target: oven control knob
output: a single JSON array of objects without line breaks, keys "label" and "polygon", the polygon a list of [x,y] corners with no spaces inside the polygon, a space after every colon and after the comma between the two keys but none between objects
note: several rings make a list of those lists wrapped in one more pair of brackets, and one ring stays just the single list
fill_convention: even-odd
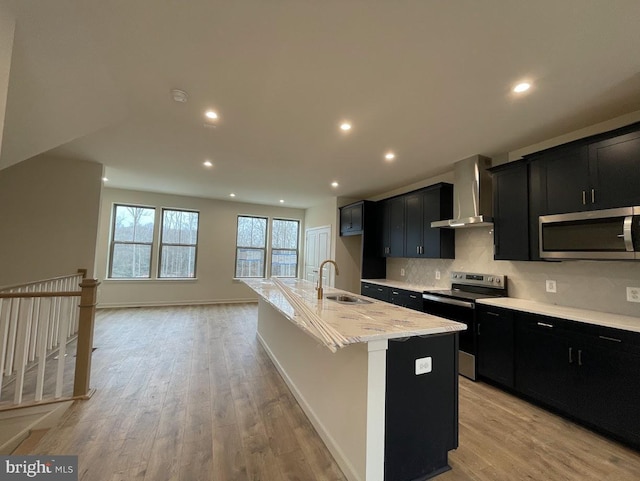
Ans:
[{"label": "oven control knob", "polygon": [[501,279],[498,277],[496,277],[495,280],[496,283],[499,284],[501,283]]},{"label": "oven control knob", "polygon": [[489,282],[493,282],[493,277],[488,277],[487,280]]}]

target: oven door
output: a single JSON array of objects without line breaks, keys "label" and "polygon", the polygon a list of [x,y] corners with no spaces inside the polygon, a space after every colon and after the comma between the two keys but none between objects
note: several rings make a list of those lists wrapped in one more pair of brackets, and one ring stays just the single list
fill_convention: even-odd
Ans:
[{"label": "oven door", "polygon": [[465,324],[467,329],[459,332],[459,373],[475,381],[476,377],[476,362],[477,342],[476,329],[475,306],[474,302],[466,301],[425,293],[423,296],[423,312]]}]

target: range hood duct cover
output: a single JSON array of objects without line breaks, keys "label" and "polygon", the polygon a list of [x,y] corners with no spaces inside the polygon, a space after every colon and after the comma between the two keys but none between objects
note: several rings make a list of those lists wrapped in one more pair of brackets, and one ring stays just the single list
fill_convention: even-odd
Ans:
[{"label": "range hood duct cover", "polygon": [[493,225],[492,212],[492,195],[491,176],[487,170],[491,165],[491,158],[478,155],[454,163],[454,219],[431,222],[431,227],[455,228],[489,226]]}]

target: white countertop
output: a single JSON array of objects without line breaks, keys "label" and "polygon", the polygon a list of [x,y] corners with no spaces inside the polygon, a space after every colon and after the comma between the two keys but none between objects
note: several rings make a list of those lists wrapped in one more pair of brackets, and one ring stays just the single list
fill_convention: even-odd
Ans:
[{"label": "white countertop", "polygon": [[361,279],[361,282],[365,282],[395,288],[418,292],[421,293],[425,291],[432,291],[436,289],[435,287],[409,283],[400,281],[396,281],[387,279]]},{"label": "white countertop", "polygon": [[607,327],[631,331],[640,332],[640,318],[582,309],[555,305],[529,300],[505,297],[500,298],[490,298],[480,299],[476,301],[478,303],[548,316]]},{"label": "white countertop", "polygon": [[[325,322],[347,338],[349,344],[422,335],[428,335],[465,330],[466,325],[372,299],[329,287],[324,287],[324,295],[344,294],[362,298],[372,302],[360,304],[343,304],[327,299],[318,300],[315,284],[305,280],[295,279],[279,279]],[[280,289],[269,279],[244,279],[243,282],[288,319],[301,327],[303,323],[296,321],[297,314]]]}]

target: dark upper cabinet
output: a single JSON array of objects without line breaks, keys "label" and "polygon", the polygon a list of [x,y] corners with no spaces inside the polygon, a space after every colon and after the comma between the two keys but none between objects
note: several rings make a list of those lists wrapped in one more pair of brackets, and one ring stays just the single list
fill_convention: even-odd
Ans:
[{"label": "dark upper cabinet", "polygon": [[383,236],[382,234],[383,241],[382,245],[383,249],[382,255],[386,257],[404,257],[405,219],[405,198],[401,196],[383,201]]},{"label": "dark upper cabinet", "polygon": [[632,206],[640,204],[640,125],[636,124],[624,128],[580,140],[544,151],[526,156],[535,166],[536,181],[540,188],[539,215],[564,213]]},{"label": "dark upper cabinet", "polygon": [[514,388],[514,358],[514,316],[513,311],[488,306],[478,305],[477,318],[478,340],[478,373],[480,377],[489,379],[506,387]]},{"label": "dark upper cabinet", "polygon": [[494,250],[494,260],[531,260],[530,250],[529,187],[528,162],[524,161],[517,161],[490,169],[493,181]]},{"label": "dark upper cabinet", "polygon": [[360,201],[340,208],[340,236],[355,235],[363,234],[363,216],[364,202]]},{"label": "dark upper cabinet", "polygon": [[385,210],[383,252],[386,257],[448,258],[455,258],[455,231],[451,229],[440,229],[431,227],[431,222],[451,218],[453,213],[453,185],[445,183],[441,183],[384,201],[386,208]]},{"label": "dark upper cabinet", "polygon": [[600,209],[640,205],[640,130],[593,143],[588,146],[589,173],[591,182],[587,198],[591,203],[591,208]]}]

